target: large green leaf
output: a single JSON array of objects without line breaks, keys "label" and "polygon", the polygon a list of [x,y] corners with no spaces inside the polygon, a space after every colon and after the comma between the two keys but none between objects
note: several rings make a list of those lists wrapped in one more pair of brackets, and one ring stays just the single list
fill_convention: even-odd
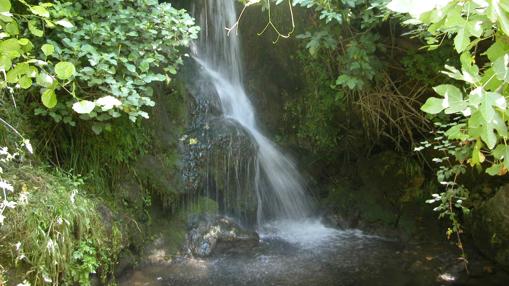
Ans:
[{"label": "large green leaf", "polygon": [[47,88],[53,85],[54,84],[54,80],[51,76],[44,72],[40,72],[36,78],[36,83],[41,86]]},{"label": "large green leaf", "polygon": [[500,37],[499,36],[496,40],[484,54],[485,55],[487,55],[488,59],[493,62],[506,54],[509,50],[509,43],[504,38]]},{"label": "large green leaf", "polygon": [[499,79],[505,81],[505,82],[509,82],[509,53],[507,53],[496,60],[493,64],[493,69]]},{"label": "large green leaf", "polygon": [[41,6],[31,6],[30,9],[33,14],[46,18],[48,18],[50,16],[49,12],[45,7]]},{"label": "large green leaf", "polygon": [[42,45],[41,49],[46,56],[49,56],[53,54],[55,50],[54,46],[50,44],[45,44],[43,45]]},{"label": "large green leaf", "polygon": [[482,97],[480,103],[479,110],[484,120],[484,121],[488,123],[492,121],[495,115],[495,110],[493,107],[493,103],[490,96],[489,97],[489,93],[485,93]]},{"label": "large green leaf", "polygon": [[8,0],[0,0],[0,12],[9,12],[11,8],[11,2]]},{"label": "large green leaf", "polygon": [[74,103],[72,107],[75,112],[79,114],[87,114],[91,113],[94,109],[96,105],[95,103],[87,100],[81,100],[81,101]]},{"label": "large green leaf", "polygon": [[458,124],[451,127],[451,128],[446,131],[445,135],[451,140],[458,140],[463,141],[468,139],[469,137],[468,135],[463,132],[463,130],[466,126],[466,124]]},{"label": "large green leaf", "polygon": [[437,98],[433,97],[429,97],[426,102],[421,108],[421,110],[427,113],[432,114],[437,114],[444,110],[444,108],[443,104],[444,100],[442,99]]},{"label": "large green leaf", "polygon": [[11,36],[15,36],[19,34],[20,33],[19,28],[17,22],[14,21],[9,23],[5,25],[5,31],[11,35]]},{"label": "large green leaf", "polygon": [[470,34],[469,33],[466,29],[465,27],[458,29],[457,33],[454,39],[454,46],[457,52],[461,53],[466,50],[470,43],[470,39],[469,38]]},{"label": "large green leaf", "polygon": [[442,107],[445,108],[445,114],[451,114],[455,113],[462,112],[467,108],[467,103],[463,99],[463,95],[460,89],[455,86],[446,84],[447,85],[441,85],[434,88],[435,92],[444,97],[442,104]]},{"label": "large green leaf", "polygon": [[[499,26],[500,29],[507,35],[509,35],[509,19],[508,12],[503,10],[502,7],[501,3],[502,3],[508,0],[489,0],[490,4],[488,14],[492,22],[498,22]],[[507,6],[507,3],[503,4]]]},{"label": "large green leaf", "polygon": [[75,67],[72,63],[68,62],[60,62],[55,65],[55,72],[58,78],[64,80],[66,80],[72,77],[75,73],[76,72]]},{"label": "large green leaf", "polygon": [[41,99],[43,104],[48,108],[50,108],[50,109],[55,107],[57,103],[57,98],[54,89],[46,89],[42,94]]}]

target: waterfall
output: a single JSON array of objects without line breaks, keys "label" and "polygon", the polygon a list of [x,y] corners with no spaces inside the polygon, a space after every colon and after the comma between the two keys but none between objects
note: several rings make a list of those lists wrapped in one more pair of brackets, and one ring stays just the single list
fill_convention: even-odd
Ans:
[{"label": "waterfall", "polygon": [[257,222],[259,226],[276,221],[297,221],[307,218],[311,214],[309,201],[303,181],[294,163],[281,152],[276,145],[261,132],[258,126],[255,111],[243,86],[243,72],[239,37],[234,31],[228,36],[225,28],[233,26],[237,19],[237,13],[235,7],[235,0],[204,0],[196,16],[202,28],[200,38],[193,46],[193,56],[201,69],[200,73],[203,80],[209,82],[214,91],[208,93],[219,98],[221,111],[224,119],[232,121],[239,125],[249,134],[256,146],[255,168],[252,178],[257,201]]}]

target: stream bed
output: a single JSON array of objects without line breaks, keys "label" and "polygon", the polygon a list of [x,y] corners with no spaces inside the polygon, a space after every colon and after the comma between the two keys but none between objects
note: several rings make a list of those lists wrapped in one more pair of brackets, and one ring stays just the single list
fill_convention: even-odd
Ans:
[{"label": "stream bed", "polygon": [[403,245],[398,241],[376,236],[365,235],[360,230],[336,230],[317,223],[294,225],[280,225],[272,231],[270,227],[266,228],[260,239],[258,246],[241,246],[225,247],[206,258],[191,258],[179,257],[168,263],[147,264],[130,272],[119,281],[121,285],[173,285],[177,286],[192,285],[231,286],[240,285],[252,286],[273,285],[289,286],[336,285],[340,286],[358,285],[507,285],[509,276],[501,271],[496,271],[490,263],[483,260],[471,262],[471,274],[468,278],[463,269],[463,265],[456,260],[457,253],[453,246],[430,242],[416,243]]}]

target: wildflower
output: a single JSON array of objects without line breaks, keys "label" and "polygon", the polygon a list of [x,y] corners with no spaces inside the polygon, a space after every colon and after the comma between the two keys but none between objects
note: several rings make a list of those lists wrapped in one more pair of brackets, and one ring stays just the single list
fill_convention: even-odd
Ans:
[{"label": "wildflower", "polygon": [[70,196],[70,200],[73,205],[74,205],[76,196],[77,194],[77,190],[75,190],[77,189],[73,190]]},{"label": "wildflower", "polygon": [[21,283],[17,284],[17,286],[31,286],[31,284],[26,280],[25,280]]},{"label": "wildflower", "polygon": [[28,150],[30,154],[33,154],[33,148],[29,140],[28,139],[24,139],[26,140],[23,140],[23,144],[27,150]]},{"label": "wildflower", "polygon": [[0,179],[0,189],[1,189],[12,192],[14,191],[13,186],[6,181]]},{"label": "wildflower", "polygon": [[28,197],[29,193],[25,191],[24,191],[20,193],[18,200],[18,204],[23,205],[27,205],[28,203]]}]

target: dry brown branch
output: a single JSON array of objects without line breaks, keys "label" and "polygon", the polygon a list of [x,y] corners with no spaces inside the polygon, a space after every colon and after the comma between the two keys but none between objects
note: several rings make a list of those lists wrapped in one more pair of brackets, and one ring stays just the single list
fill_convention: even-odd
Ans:
[{"label": "dry brown branch", "polygon": [[[417,83],[413,83],[407,82],[400,84],[395,83],[387,73],[384,77],[384,84],[363,92],[359,93],[355,104],[358,106],[363,126],[368,137],[373,142],[377,142],[382,138],[386,138],[394,142],[398,149],[402,149],[402,143],[414,144],[414,139],[418,136],[423,136],[431,125],[425,114],[419,110],[421,103],[419,99],[428,89]],[[402,86],[406,86],[403,93]]]}]

